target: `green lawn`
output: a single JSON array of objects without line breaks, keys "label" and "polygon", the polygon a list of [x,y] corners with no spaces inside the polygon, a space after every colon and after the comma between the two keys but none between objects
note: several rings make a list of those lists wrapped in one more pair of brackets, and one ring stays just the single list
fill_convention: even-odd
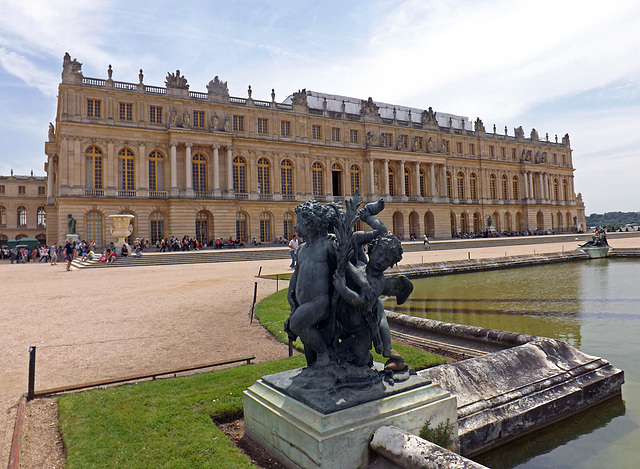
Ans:
[{"label": "green lawn", "polygon": [[[261,376],[304,366],[304,356],[300,354],[287,359],[238,367],[172,379],[164,379],[64,395],[59,397],[59,424],[67,454],[66,468],[196,468],[245,468],[253,467],[248,458],[236,450],[232,443],[214,423],[242,417],[242,392],[254,383]],[[260,321],[283,342],[287,340],[282,325],[288,314],[285,289],[267,298],[257,305],[256,314]],[[394,346],[415,370],[445,362],[442,358],[406,347]]]}]

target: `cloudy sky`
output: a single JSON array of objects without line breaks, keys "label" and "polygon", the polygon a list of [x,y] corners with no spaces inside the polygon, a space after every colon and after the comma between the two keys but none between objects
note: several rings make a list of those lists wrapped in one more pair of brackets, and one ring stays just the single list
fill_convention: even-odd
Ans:
[{"label": "cloudy sky", "polygon": [[269,100],[272,87],[278,101],[301,88],[421,108],[482,119],[488,131],[494,123],[501,132],[522,125],[527,136],[536,127],[541,137],[570,134],[575,172],[575,189],[583,194],[587,214],[609,211],[640,211],[640,185],[634,175],[640,168],[640,7],[639,1],[547,0],[528,1],[390,0],[346,1],[207,1],[201,0],[140,2],[116,0],[86,1],[0,0],[0,175],[34,173],[43,177],[48,123],[55,120],[57,90],[65,51],[83,64],[82,71],[88,77],[106,78],[108,64],[113,64],[113,80],[137,83],[139,68],[144,70],[145,84],[163,86],[168,71],[180,70],[195,91],[206,91],[206,84],[216,75],[227,82],[232,96],[246,97],[247,85],[252,85],[254,99]]}]

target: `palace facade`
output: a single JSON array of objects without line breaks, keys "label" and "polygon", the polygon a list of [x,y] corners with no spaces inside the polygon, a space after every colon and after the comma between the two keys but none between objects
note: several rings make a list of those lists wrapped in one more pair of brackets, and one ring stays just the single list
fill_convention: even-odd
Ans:
[{"label": "palace facade", "polygon": [[11,176],[0,176],[0,246],[5,246],[9,239],[20,239],[26,237],[37,238],[42,244],[46,243],[46,220],[47,202],[45,178],[34,176],[32,171],[31,176],[14,175],[12,170]]},{"label": "palace facade", "polygon": [[83,77],[80,63],[65,54],[55,124],[50,124],[46,153],[47,241],[61,241],[67,232],[67,215],[75,217],[80,239],[95,240],[99,245],[111,240],[109,214],[128,213],[135,215],[133,236],[153,240],[165,236],[196,235],[200,240],[231,237],[249,241],[254,237],[267,242],[281,236],[287,240],[293,235],[296,205],[306,200],[340,201],[358,191],[362,200],[371,201],[383,196],[387,204],[380,217],[400,239],[425,233],[432,238],[449,238],[455,233],[534,230],[562,232],[575,231],[584,215],[582,201],[574,193],[572,154],[568,134],[561,139],[540,138],[534,128],[526,138],[521,126],[512,135],[485,128],[480,118],[472,125],[468,118],[444,113],[303,90],[277,103],[274,90],[269,101],[253,99],[250,85],[247,98],[230,97],[226,83],[216,77],[207,84],[207,92],[193,92],[179,70],[168,74],[164,87],[145,85],[142,69],[137,83],[114,81],[110,65],[107,79]]}]

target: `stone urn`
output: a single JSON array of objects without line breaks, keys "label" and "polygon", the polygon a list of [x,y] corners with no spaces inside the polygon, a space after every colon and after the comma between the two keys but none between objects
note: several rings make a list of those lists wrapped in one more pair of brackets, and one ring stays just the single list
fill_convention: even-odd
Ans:
[{"label": "stone urn", "polygon": [[129,214],[116,214],[114,215],[108,215],[112,220],[113,225],[111,229],[111,233],[117,240],[115,244],[116,248],[121,248],[122,245],[126,245],[129,253],[131,253],[131,248],[125,240],[133,231],[133,227],[131,223],[136,216]]}]

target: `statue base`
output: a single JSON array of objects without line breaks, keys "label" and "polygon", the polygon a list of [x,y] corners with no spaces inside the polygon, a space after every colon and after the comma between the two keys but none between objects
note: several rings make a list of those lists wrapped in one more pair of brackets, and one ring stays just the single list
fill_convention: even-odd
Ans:
[{"label": "statue base", "polygon": [[78,234],[72,233],[74,234],[67,234],[66,233],[63,245],[64,244],[70,239],[76,244],[79,244],[80,242],[80,238]]},{"label": "statue base", "polygon": [[[382,426],[393,425],[416,435],[428,419],[434,426],[449,419],[454,426],[454,434],[457,435],[457,409],[455,397],[429,381],[414,375],[398,386],[386,385],[384,393],[378,398],[330,412],[322,412],[288,395],[283,387],[302,371],[298,369],[266,376],[255,382],[243,395],[245,435],[260,445],[288,468],[334,468],[338,467],[365,468],[370,462],[369,442],[375,430]],[[280,383],[277,387],[271,383]]]}]

